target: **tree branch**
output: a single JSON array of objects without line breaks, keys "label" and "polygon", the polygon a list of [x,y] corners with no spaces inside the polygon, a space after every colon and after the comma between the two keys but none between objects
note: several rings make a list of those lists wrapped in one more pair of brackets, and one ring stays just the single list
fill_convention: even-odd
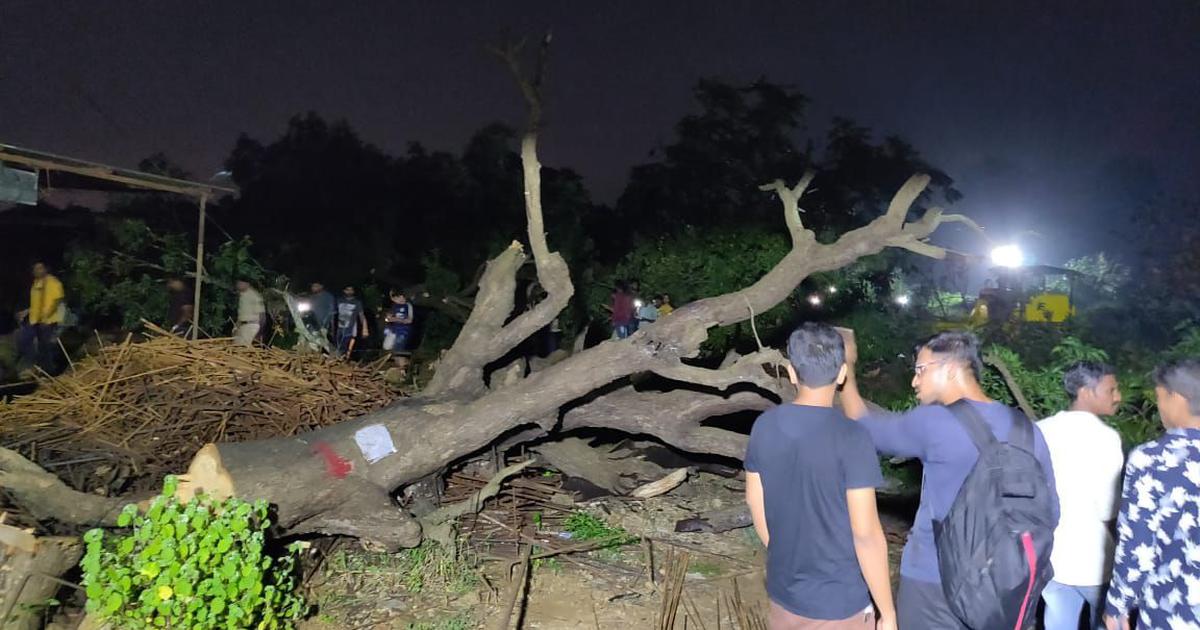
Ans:
[{"label": "tree branch", "polygon": [[780,391],[778,377],[768,374],[763,368],[770,366],[777,370],[783,370],[787,361],[778,350],[768,348],[738,358],[729,365],[716,369],[709,369],[685,364],[677,361],[668,366],[651,369],[658,375],[677,381],[723,389],[738,383],[751,383],[778,395]]},{"label": "tree branch", "polygon": [[544,301],[504,325],[513,308],[517,271],[525,259],[518,242],[491,262],[480,281],[480,291],[471,314],[451,349],[447,352],[425,393],[441,397],[451,393],[478,394],[483,390],[483,367],[508,352],[549,323],[566,307],[574,291],[568,266],[560,255],[549,250],[544,226],[540,172],[541,165],[537,157],[537,132],[541,118],[541,90],[550,37],[549,33],[543,40],[532,79],[522,69],[520,57],[524,41],[492,49],[508,66],[530,109],[529,127],[522,140],[521,154],[528,237],[537,272],[538,281],[548,294]]},{"label": "tree branch", "polygon": [[809,169],[803,176],[794,188],[788,188],[782,179],[777,179],[772,183],[760,186],[761,191],[775,191],[779,197],[784,207],[784,218],[792,238],[793,246],[798,247],[805,241],[815,240],[815,234],[810,230],[804,229],[800,216],[799,200],[815,176],[815,172]]},{"label": "tree branch", "polygon": [[746,411],[761,411],[774,406],[776,402],[751,392],[738,392],[728,397],[685,390],[677,390],[666,392],[638,392],[630,387],[601,396],[590,402],[567,412],[563,419],[563,430],[569,430],[587,427],[606,427],[629,433],[650,435],[686,451],[713,454],[740,459],[745,455],[749,435],[700,425],[702,421],[711,417]]},{"label": "tree branch", "polygon": [[117,517],[124,505],[135,501],[126,497],[110,498],[77,491],[69,487],[55,475],[44,470],[15,451],[0,447],[0,488],[12,495],[17,504],[27,509],[33,517],[39,520],[55,520],[63,524],[93,526],[100,525],[115,526]]}]

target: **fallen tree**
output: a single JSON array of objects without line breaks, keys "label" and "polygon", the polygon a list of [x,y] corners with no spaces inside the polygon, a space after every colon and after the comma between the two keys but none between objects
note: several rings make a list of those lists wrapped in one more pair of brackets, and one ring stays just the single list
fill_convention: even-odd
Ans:
[{"label": "fallen tree", "polygon": [[[764,408],[778,401],[787,388],[779,376],[784,357],[770,348],[728,360],[716,369],[700,368],[684,361],[698,355],[711,327],[739,324],[783,301],[811,273],[834,270],[893,246],[940,259],[946,253],[926,240],[943,223],[968,220],[932,207],[917,221],[906,220],[931,178],[916,174],[897,191],[883,215],[827,244],[802,224],[798,202],[815,175],[809,171],[791,188],[779,180],[762,187],[779,195],[792,249],[760,280],[740,290],[692,302],[625,339],[606,341],[533,372],[520,363],[489,372],[489,367],[549,323],[566,307],[575,290],[565,260],[548,246],[543,222],[537,142],[541,112],[541,87],[548,37],[530,74],[520,64],[521,44],[496,50],[510,68],[530,109],[529,125],[521,143],[528,247],[516,241],[489,262],[479,279],[471,309],[453,346],[442,356],[434,378],[422,392],[377,411],[300,435],[217,445],[204,449],[191,466],[190,491],[224,489],[246,499],[266,499],[277,507],[277,523],[291,532],[351,535],[388,550],[420,543],[421,526],[391,500],[395,490],[444,470],[450,464],[499,445],[504,447],[578,429],[604,428],[653,437],[686,451],[741,458],[748,438],[735,432],[702,425],[708,417]],[[87,510],[69,509],[78,504],[67,487],[50,483],[17,454],[0,458],[0,484],[32,513],[66,522],[110,524],[121,498],[88,497]],[[518,270],[531,258],[546,297],[528,310],[514,315]],[[628,377],[650,372],[677,385],[666,391],[638,391]]]}]

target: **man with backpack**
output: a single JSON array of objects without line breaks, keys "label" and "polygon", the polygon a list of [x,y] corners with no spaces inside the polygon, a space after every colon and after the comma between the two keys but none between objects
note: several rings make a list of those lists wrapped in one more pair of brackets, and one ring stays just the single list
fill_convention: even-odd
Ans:
[{"label": "man with backpack", "polygon": [[1168,363],[1157,368],[1153,375],[1157,405],[1165,433],[1158,438],[1137,447],[1130,453],[1126,467],[1118,525],[1119,539],[1116,550],[1104,621],[1108,630],[1130,630],[1130,614],[1136,609],[1138,630],[1200,630],[1200,443],[1200,360],[1192,358]]},{"label": "man with backpack", "polygon": [[[757,535],[767,548],[767,590],[770,601],[769,624],[770,630],[897,630],[889,575],[887,543],[876,509],[875,488],[883,484],[879,463],[868,432],[832,407],[837,387],[848,374],[843,341],[834,328],[810,321],[791,333],[788,343],[788,376],[797,389],[795,400],[763,412],[753,425],[746,456],[746,499]],[[871,600],[880,610],[877,622]]]},{"label": "man with backpack", "polygon": [[1063,385],[1071,401],[1070,408],[1038,422],[1052,456],[1060,502],[1061,514],[1051,558],[1055,576],[1043,592],[1045,630],[1077,630],[1084,603],[1088,605],[1089,630],[1101,624],[1102,590],[1108,579],[1108,567],[1115,544],[1109,530],[1116,518],[1124,458],[1120,435],[1100,419],[1115,414],[1121,399],[1119,386],[1112,366],[1083,360],[1068,367],[1064,374]]},{"label": "man with backpack", "polygon": [[[889,456],[919,458],[924,468],[919,509],[901,560],[898,606],[899,627],[904,630],[1022,630],[1033,625],[1038,597],[1052,576],[1049,557],[1059,513],[1051,460],[1044,438],[1031,420],[1013,409],[989,399],[979,385],[982,368],[977,339],[968,332],[950,331],[935,335],[917,348],[912,384],[921,405],[900,415],[871,410],[860,395],[851,369],[842,392],[844,410],[868,430],[878,451]],[[852,333],[846,332],[848,365],[856,362]]]}]

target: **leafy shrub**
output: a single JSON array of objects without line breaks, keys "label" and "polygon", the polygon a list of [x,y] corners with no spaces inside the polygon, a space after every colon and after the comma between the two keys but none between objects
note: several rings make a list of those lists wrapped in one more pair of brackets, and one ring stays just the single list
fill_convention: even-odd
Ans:
[{"label": "leafy shrub", "polygon": [[217,502],[201,496],[183,505],[174,498],[177,480],[168,475],[162,494],[153,500],[145,514],[139,514],[137,506],[128,504],[118,517],[118,526],[132,528],[124,535],[93,529],[85,534],[86,552],[81,564],[88,601],[86,610],[118,628],[291,628],[306,607],[297,593],[293,570],[298,545],[293,544],[284,555],[272,556],[266,549],[265,532],[270,525],[266,501],[251,503],[234,498]]}]

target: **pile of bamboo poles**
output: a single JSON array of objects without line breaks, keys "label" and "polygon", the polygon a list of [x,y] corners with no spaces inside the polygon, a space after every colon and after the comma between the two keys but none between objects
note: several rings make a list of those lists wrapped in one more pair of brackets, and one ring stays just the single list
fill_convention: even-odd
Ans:
[{"label": "pile of bamboo poles", "polygon": [[111,344],[71,366],[60,377],[40,377],[36,392],[0,406],[0,445],[20,451],[44,467],[90,490],[100,488],[94,473],[110,473],[123,479],[154,478],[166,472],[181,472],[198,448],[208,442],[249,440],[292,435],[373,411],[395,399],[373,367],[341,362],[319,355],[303,355],[279,349],[235,346],[227,339],[189,341],[157,331],[144,341]]}]

